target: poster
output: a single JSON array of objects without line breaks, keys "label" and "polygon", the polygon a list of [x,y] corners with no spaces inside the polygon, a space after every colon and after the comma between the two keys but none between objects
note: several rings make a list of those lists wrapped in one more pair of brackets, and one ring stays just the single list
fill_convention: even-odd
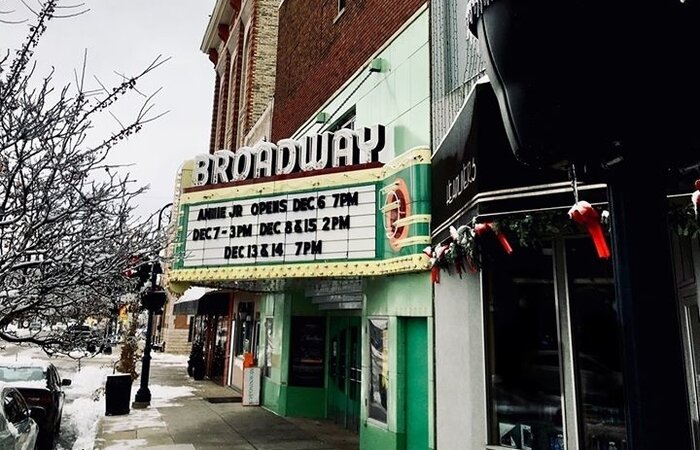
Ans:
[{"label": "poster", "polygon": [[388,381],[389,364],[388,355],[388,319],[369,319],[369,326],[370,356],[370,381],[369,404],[369,418],[385,423],[387,422],[387,403]]}]

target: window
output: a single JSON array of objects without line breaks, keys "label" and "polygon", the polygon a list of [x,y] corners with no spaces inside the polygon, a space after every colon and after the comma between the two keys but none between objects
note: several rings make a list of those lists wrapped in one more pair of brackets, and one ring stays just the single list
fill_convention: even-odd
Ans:
[{"label": "window", "polygon": [[[563,427],[561,411],[562,400],[561,396],[559,354],[554,288],[552,252],[550,247],[536,251],[520,250],[512,255],[511,262],[506,259],[493,270],[489,271],[487,278],[486,317],[489,342],[488,374],[490,398],[491,443],[511,448],[547,450],[556,449],[560,441],[563,446]],[[533,436],[540,440],[541,445],[533,447]]]},{"label": "window", "polygon": [[574,345],[573,351],[580,407],[579,415],[585,448],[605,448],[621,450],[626,447],[626,432],[623,394],[621,333],[611,264],[598,259],[588,240],[570,240],[566,247],[566,264],[570,307],[572,312]]},{"label": "window", "polygon": [[11,423],[16,424],[25,420],[29,417],[28,407],[26,405],[23,398],[18,392],[13,390],[6,393],[4,400],[4,409],[6,417]]},{"label": "window", "polygon": [[212,317],[212,322],[215,327],[214,333],[214,344],[212,362],[212,367],[210,377],[215,380],[221,380],[224,374],[227,344],[227,316],[216,315]]},{"label": "window", "polygon": [[250,78],[249,74],[250,68],[250,62],[253,57],[251,53],[252,49],[252,26],[249,24],[245,34],[241,64],[239,95],[238,103],[239,113],[237,130],[238,138],[236,147],[244,146],[246,133],[250,130],[246,130],[246,121],[249,113],[248,102],[248,83]]},{"label": "window", "polygon": [[193,341],[194,335],[194,326],[195,322],[193,316],[188,316],[187,321],[188,319],[188,337],[187,342],[189,343]]},{"label": "window", "polygon": [[598,259],[589,239],[565,239],[540,249],[522,249],[510,256],[498,256],[492,267],[484,272],[490,443],[504,447],[526,450],[563,450],[569,442],[581,442],[581,449],[627,449],[623,397],[620,329],[613,283],[611,262]]},{"label": "window", "polygon": [[388,349],[388,319],[369,319],[370,368],[369,405],[368,417],[383,423],[387,423],[387,412],[388,374],[389,370]]},{"label": "window", "polygon": [[338,119],[328,126],[327,131],[333,132],[342,129],[349,129],[354,130],[355,126],[356,118],[356,110],[354,106],[346,112]]},{"label": "window", "polygon": [[293,386],[314,387],[324,387],[325,375],[324,369],[325,335],[325,317],[292,316],[289,373],[289,385]]},{"label": "window", "polygon": [[252,345],[254,322],[254,302],[238,302],[238,310],[235,317],[236,324],[235,327],[235,356],[239,356],[252,351]]}]

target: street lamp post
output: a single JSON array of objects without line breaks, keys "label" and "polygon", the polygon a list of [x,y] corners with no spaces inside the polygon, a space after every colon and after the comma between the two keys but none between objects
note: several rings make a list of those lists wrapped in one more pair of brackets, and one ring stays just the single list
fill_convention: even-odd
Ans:
[{"label": "street lamp post", "polygon": [[[156,270],[156,261],[152,261],[151,276],[151,282],[150,291],[144,296],[144,304],[148,311],[148,318],[145,342],[144,353],[142,359],[142,369],[140,387],[135,396],[135,400],[132,406],[135,408],[145,408],[150,406],[151,397],[151,393],[148,385],[150,373],[151,350],[152,346],[153,320],[154,311],[162,307],[162,303],[157,300],[164,297],[165,293],[156,290],[157,273]],[[157,230],[160,231],[162,222],[162,215],[165,210],[173,204],[169,203],[162,207],[159,213]]]}]

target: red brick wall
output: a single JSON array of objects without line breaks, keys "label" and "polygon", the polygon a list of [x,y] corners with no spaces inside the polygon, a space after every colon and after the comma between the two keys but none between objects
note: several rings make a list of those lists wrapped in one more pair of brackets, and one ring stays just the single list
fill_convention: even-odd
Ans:
[{"label": "red brick wall", "polygon": [[347,0],[345,11],[334,24],[337,14],[337,0],[314,1],[302,0],[285,0],[279,11],[279,20],[275,100],[272,128],[273,141],[288,137],[363,65],[425,2],[425,0]]},{"label": "red brick wall", "polygon": [[210,140],[209,153],[212,154],[217,150],[216,147],[217,125],[217,118],[219,98],[220,82],[220,77],[217,72],[215,78],[214,94],[212,110],[212,116],[210,136]]},{"label": "red brick wall", "polygon": [[236,42],[237,52],[237,56],[235,62],[235,67],[232,68],[233,74],[231,77],[230,85],[229,89],[233,89],[233,105],[230,105],[233,109],[231,116],[231,123],[229,125],[232,129],[231,138],[224,148],[233,151],[237,148],[236,142],[239,131],[238,128],[238,118],[240,111],[239,96],[240,98],[240,81],[241,77],[243,32],[239,30]]},{"label": "red brick wall", "polygon": [[222,78],[221,77],[219,100],[219,108],[217,124],[217,135],[215,151],[225,148],[225,140],[227,115],[229,104],[230,69],[230,55],[228,51],[225,51],[223,65],[224,74]]},{"label": "red brick wall", "polygon": [[177,329],[188,329],[189,327],[188,320],[188,316],[184,315],[176,315],[174,321],[174,328]]}]

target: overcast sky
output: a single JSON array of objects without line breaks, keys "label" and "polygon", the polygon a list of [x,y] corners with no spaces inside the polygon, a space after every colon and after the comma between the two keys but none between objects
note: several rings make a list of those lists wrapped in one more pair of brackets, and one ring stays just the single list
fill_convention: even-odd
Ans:
[{"label": "overcast sky", "polygon": [[[73,70],[81,67],[85,49],[88,53],[87,73],[91,88],[97,88],[93,75],[105,84],[114,85],[120,81],[115,72],[132,75],[144,68],[159,55],[172,59],[149,75],[137,88],[146,93],[162,87],[162,91],[155,97],[156,112],[169,111],[165,116],[145,126],[141,132],[115,147],[112,161],[132,165],[128,170],[141,185],[150,185],[150,190],[139,200],[139,213],[145,215],[158,210],[173,199],[175,174],[183,160],[208,151],[214,78],[213,66],[206,55],[200,51],[200,46],[215,0],[84,0],[89,11],[81,16],[67,19],[55,19],[50,22],[37,51],[40,74],[46,74],[52,65],[56,68],[55,84],[60,85],[74,81]],[[0,23],[0,50],[14,49],[28,31],[29,24],[11,25]],[[31,14],[20,0],[0,0],[0,11],[15,11],[1,16],[5,19],[31,19]],[[127,102],[113,109],[121,121],[127,121],[144,100],[132,95]],[[33,8],[38,0],[24,0]],[[98,124],[96,131],[100,130],[108,124]],[[77,0],[60,4],[78,4]],[[109,126],[116,125],[110,118]]]}]

